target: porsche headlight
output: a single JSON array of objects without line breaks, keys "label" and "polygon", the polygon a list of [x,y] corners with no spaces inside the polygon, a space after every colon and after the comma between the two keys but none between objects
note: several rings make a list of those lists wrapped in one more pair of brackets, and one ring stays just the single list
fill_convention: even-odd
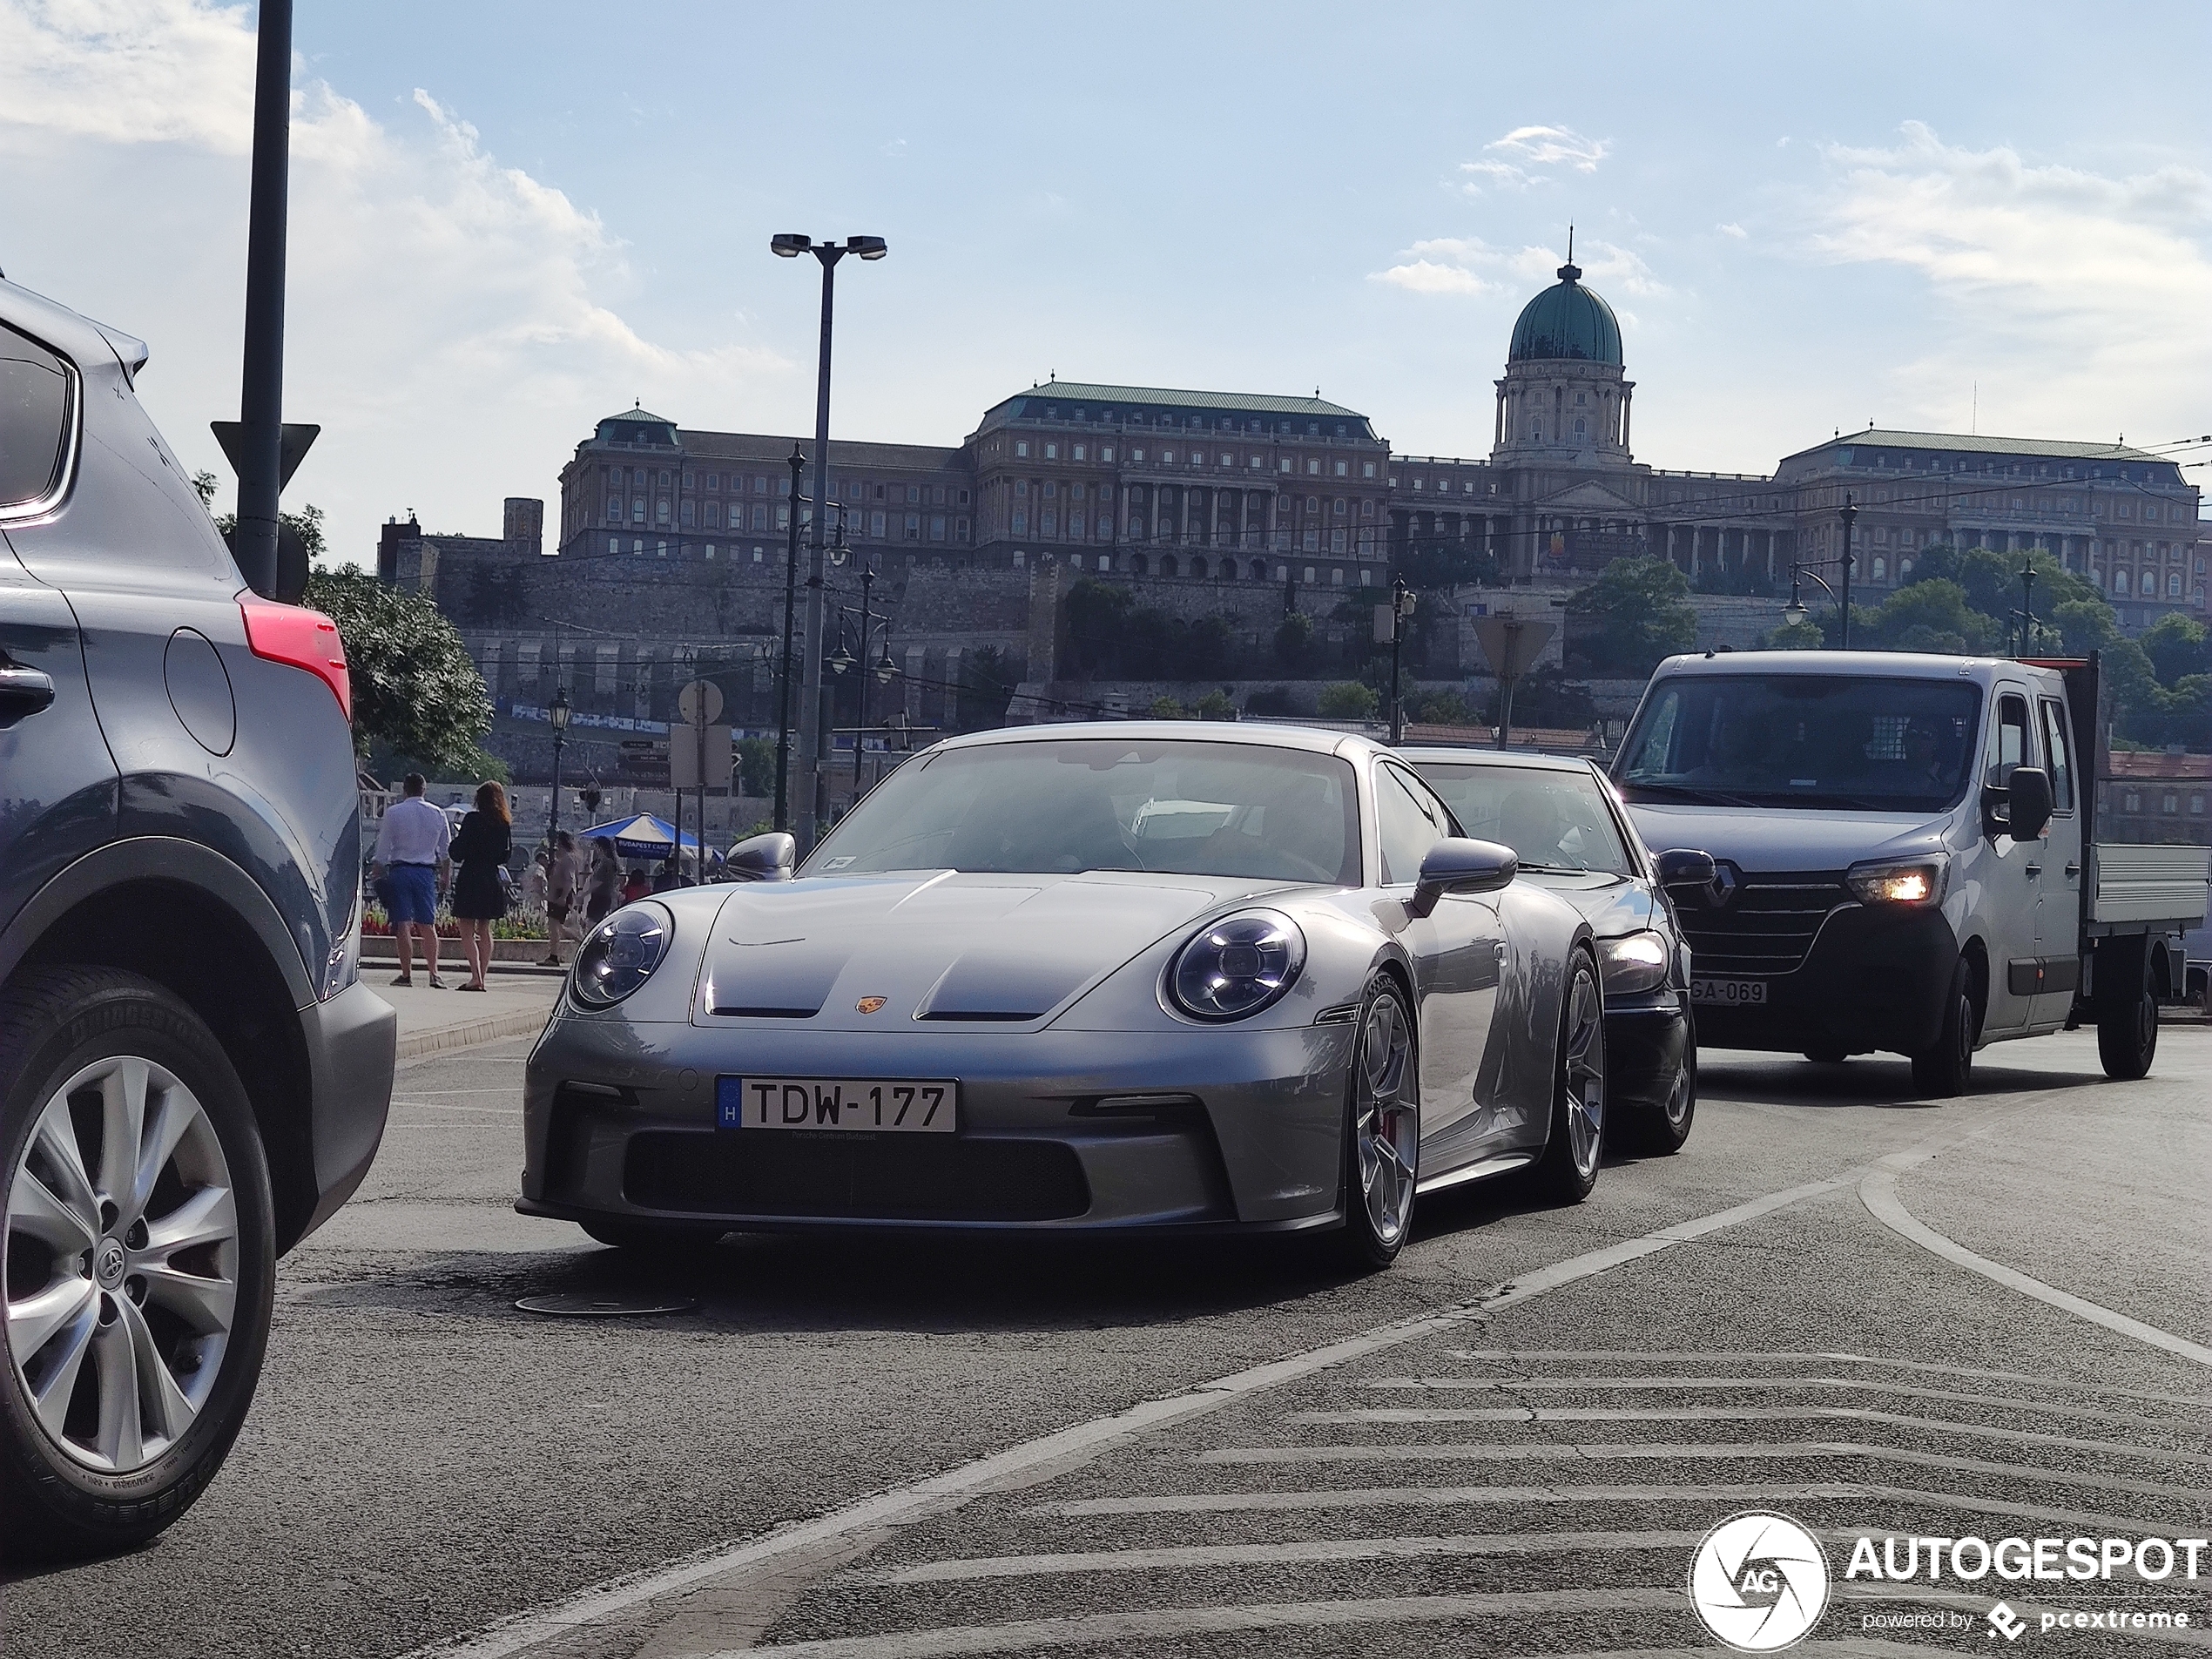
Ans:
[{"label": "porsche headlight", "polygon": [[1288,916],[1268,909],[1241,912],[1208,925],[1182,948],[1169,971],[1166,988],[1177,1008],[1194,1018],[1211,1022],[1244,1018],[1272,1004],[1292,985],[1303,965],[1306,945],[1300,929]]},{"label": "porsche headlight", "polygon": [[673,931],[671,914],[658,903],[641,901],[625,907],[606,918],[586,937],[575,961],[571,988],[577,1001],[589,1008],[604,1008],[617,1003],[640,987],[665,957]]},{"label": "porsche headlight", "polygon": [[1599,942],[1602,990],[1610,995],[1648,991],[1663,984],[1668,975],[1669,952],[1665,938],[1656,931],[1645,930]]},{"label": "porsche headlight", "polygon": [[1925,908],[1939,902],[1942,895],[1946,862],[1941,859],[1926,859],[1868,864],[1852,868],[1846,875],[1846,885],[1863,903]]}]

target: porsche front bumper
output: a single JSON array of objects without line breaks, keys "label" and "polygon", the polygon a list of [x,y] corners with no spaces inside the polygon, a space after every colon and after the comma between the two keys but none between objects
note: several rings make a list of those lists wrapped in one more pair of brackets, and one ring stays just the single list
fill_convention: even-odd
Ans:
[{"label": "porsche front bumper", "polygon": [[[529,1060],[526,1079],[526,1164],[518,1210],[563,1218],[708,1224],[734,1230],[889,1227],[1284,1231],[1337,1222],[1352,1027],[1343,1024],[1246,1031],[1231,1027],[1148,1032],[975,1030],[807,1031],[798,1022],[701,1025],[645,1022],[570,1009],[550,1025]],[[716,1079],[746,1075],[793,1077],[951,1077],[960,1082],[958,1128],[952,1135],[717,1128]]]}]

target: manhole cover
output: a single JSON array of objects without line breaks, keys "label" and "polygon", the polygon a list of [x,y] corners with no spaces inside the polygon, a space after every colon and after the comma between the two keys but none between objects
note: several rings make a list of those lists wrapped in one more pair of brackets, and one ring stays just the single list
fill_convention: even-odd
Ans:
[{"label": "manhole cover", "polygon": [[515,1305],[521,1311],[543,1315],[561,1317],[592,1317],[651,1315],[691,1312],[698,1305],[695,1298],[571,1293],[554,1293],[521,1298]]}]

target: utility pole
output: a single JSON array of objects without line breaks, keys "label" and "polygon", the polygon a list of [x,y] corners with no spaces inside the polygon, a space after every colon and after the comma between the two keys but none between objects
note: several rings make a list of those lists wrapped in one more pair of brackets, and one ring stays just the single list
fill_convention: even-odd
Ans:
[{"label": "utility pole", "polygon": [[288,174],[289,78],[292,55],[292,0],[262,0],[259,11],[240,415],[242,429],[234,557],[246,585],[265,596],[277,590],[279,504],[282,482],[282,408]]},{"label": "utility pole", "polygon": [[1403,626],[1411,594],[1401,575],[1395,575],[1391,588],[1392,624],[1391,633],[1392,663],[1391,705],[1389,728],[1391,744],[1395,746],[1403,740],[1403,725],[1400,677]]},{"label": "utility pole", "polygon": [[1857,514],[1851,494],[1847,492],[1842,511],[1843,537],[1840,650],[1850,650],[1853,528]]}]

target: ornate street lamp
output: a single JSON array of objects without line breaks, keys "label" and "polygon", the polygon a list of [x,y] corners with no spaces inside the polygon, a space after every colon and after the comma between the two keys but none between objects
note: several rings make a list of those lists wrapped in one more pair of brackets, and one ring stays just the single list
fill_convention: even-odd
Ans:
[{"label": "ornate street lamp", "polygon": [[549,813],[548,850],[550,855],[558,830],[559,800],[563,751],[572,710],[565,686],[557,688],[549,711],[553,742],[553,762],[551,798]]}]

